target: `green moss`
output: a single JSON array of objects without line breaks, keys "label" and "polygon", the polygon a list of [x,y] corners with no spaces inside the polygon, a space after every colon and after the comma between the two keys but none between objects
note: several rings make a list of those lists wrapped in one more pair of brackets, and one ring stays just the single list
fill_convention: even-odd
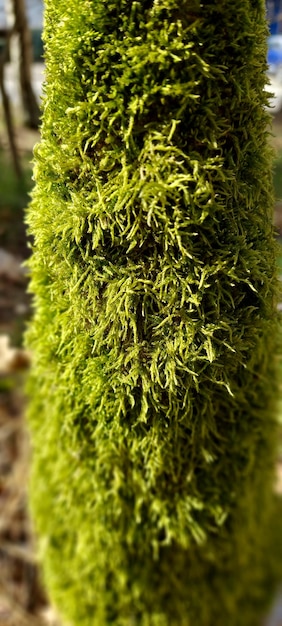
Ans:
[{"label": "green moss", "polygon": [[134,2],[127,0],[46,1],[45,35],[47,77],[41,142],[36,151],[36,185],[28,218],[35,245],[31,266],[35,313],[26,340],[34,355],[29,416],[33,442],[31,504],[47,588],[67,623],[77,626],[255,626],[269,591],[271,572],[269,537],[274,509],[272,490],[276,445],[277,346],[278,342],[276,252],[272,226],[272,156],[268,144],[269,118],[265,108],[266,28],[263,1],[169,0]]}]

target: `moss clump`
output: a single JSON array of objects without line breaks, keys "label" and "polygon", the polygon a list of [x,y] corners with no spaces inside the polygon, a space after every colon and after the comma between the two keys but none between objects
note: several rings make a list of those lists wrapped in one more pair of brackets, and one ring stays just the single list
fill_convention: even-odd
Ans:
[{"label": "moss clump", "polygon": [[76,626],[256,626],[268,581],[267,545],[273,506],[272,485],[276,443],[275,401],[277,382],[276,250],[273,237],[271,156],[267,143],[269,117],[265,110],[266,28],[263,1],[139,0],[47,0],[45,30],[47,76],[41,143],[36,149],[35,188],[28,218],[35,245],[31,263],[35,313],[26,341],[34,353],[34,366],[30,381],[30,421],[33,443],[31,502],[47,588],[66,621]]}]

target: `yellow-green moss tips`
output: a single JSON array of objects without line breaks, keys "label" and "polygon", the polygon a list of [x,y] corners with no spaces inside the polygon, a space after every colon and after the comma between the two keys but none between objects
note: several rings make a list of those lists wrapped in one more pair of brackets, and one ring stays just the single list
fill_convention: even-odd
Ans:
[{"label": "yellow-green moss tips", "polygon": [[35,242],[31,266],[35,314],[26,338],[35,358],[30,385],[29,417],[32,439],[31,505],[47,589],[66,623],[77,626],[256,626],[268,584],[268,538],[273,506],[272,488],[275,453],[275,401],[277,382],[276,252],[272,224],[272,158],[267,143],[269,118],[265,108],[266,26],[263,0],[154,0],[67,0],[47,0],[45,20],[46,80],[41,141],[35,152],[35,188],[27,219]]}]

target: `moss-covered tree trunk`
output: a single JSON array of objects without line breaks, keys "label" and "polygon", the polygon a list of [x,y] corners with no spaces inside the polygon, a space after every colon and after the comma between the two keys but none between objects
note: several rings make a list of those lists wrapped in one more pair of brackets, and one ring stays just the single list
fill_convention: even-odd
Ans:
[{"label": "moss-covered tree trunk", "polygon": [[269,117],[265,109],[266,30],[264,0],[139,0],[47,0],[45,31],[47,77],[41,142],[36,151],[36,185],[28,219],[36,242],[31,266],[35,313],[27,341],[35,354],[30,386],[30,420],[33,444],[31,503],[47,587],[66,622],[76,626],[255,626],[268,584],[268,534],[273,505],[272,488],[275,452],[275,412],[277,335],[275,257],[272,221],[271,155],[267,143]]}]

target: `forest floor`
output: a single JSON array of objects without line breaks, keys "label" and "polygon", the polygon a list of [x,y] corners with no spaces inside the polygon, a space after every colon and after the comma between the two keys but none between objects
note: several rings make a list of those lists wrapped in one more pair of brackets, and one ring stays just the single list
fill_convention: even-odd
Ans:
[{"label": "forest floor", "polygon": [[[28,238],[24,224],[24,209],[28,202],[28,193],[32,187],[30,162],[33,147],[40,137],[37,132],[18,128],[16,138],[24,169],[23,179],[19,182],[13,172],[8,153],[5,136],[0,127],[0,626],[60,626],[55,614],[49,604],[44,591],[35,557],[34,537],[28,512],[27,495],[27,485],[30,455],[29,443],[24,415],[25,411],[24,382],[29,362],[29,356],[22,348],[23,333],[31,311],[30,298],[27,292],[27,279],[26,272],[22,265],[29,255]],[[273,144],[277,153],[276,166],[274,176],[277,199],[275,213],[275,222],[280,235],[282,237],[282,112],[273,119]],[[278,594],[277,602],[263,626],[282,626],[282,601]],[[282,494],[282,462],[277,465],[277,491]]]}]

